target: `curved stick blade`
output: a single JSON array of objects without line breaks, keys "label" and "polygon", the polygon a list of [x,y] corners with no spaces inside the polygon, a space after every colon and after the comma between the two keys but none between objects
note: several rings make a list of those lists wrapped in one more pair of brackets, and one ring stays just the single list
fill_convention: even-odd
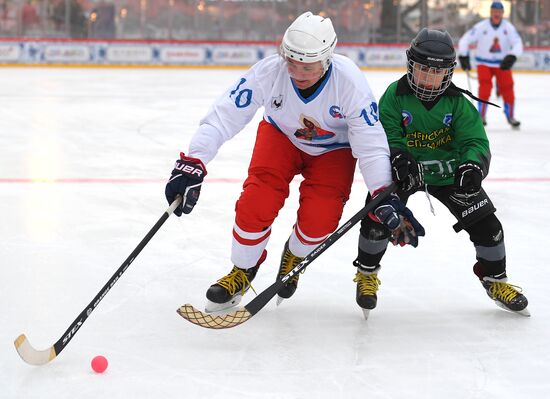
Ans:
[{"label": "curved stick blade", "polygon": [[213,316],[197,309],[188,303],[178,308],[177,313],[190,322],[197,325],[205,328],[218,329],[224,329],[234,327],[247,321],[253,315],[244,308],[240,308],[235,311],[222,316]]},{"label": "curved stick blade", "polygon": [[18,353],[23,360],[27,363],[33,365],[43,365],[49,362],[54,359],[57,355],[53,346],[45,350],[41,350],[41,351],[34,349],[25,335],[26,334],[21,334],[14,342],[15,347]]}]

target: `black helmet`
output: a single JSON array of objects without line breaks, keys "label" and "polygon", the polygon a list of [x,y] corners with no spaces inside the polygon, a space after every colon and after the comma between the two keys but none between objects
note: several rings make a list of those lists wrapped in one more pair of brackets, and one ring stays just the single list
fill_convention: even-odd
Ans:
[{"label": "black helmet", "polygon": [[[456,63],[456,54],[451,37],[448,32],[445,32],[423,28],[413,40],[410,47],[406,52],[407,56],[408,66],[407,79],[416,96],[423,101],[431,101],[444,92],[450,84]],[[428,74],[432,74],[430,78],[435,82],[442,81],[435,87],[426,87],[425,82],[416,82],[413,78],[413,73],[416,67]],[[444,75],[443,80],[439,78]]]}]

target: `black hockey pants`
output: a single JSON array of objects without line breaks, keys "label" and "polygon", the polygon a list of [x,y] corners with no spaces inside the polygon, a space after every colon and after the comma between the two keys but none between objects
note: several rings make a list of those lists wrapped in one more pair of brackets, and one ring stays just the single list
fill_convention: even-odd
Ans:
[{"label": "black hockey pants", "polygon": [[[427,185],[428,193],[437,199],[448,208],[468,234],[476,250],[476,257],[482,268],[482,276],[495,276],[504,274],[506,262],[504,236],[502,226],[495,214],[495,208],[483,188],[470,206],[458,205],[449,198],[454,190],[454,186],[435,186]],[[365,270],[373,270],[378,267],[387,247],[391,233],[386,227],[367,216],[362,220],[361,225],[358,249],[358,255],[354,265],[360,266]],[[412,193],[405,194],[398,191],[397,193],[405,204]],[[370,193],[366,200],[366,202],[370,201]]]}]

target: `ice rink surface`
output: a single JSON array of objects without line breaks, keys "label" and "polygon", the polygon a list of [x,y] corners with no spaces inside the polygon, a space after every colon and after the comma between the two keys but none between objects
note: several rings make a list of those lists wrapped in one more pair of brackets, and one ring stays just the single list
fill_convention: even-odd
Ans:
[{"label": "ice rink surface", "polygon": [[[247,323],[233,329],[218,331],[202,329],[180,318],[174,311],[187,301],[202,309],[206,288],[231,269],[229,257],[234,204],[244,180],[260,115],[240,134],[224,146],[210,165],[199,203],[191,215],[170,218],[100,304],[62,353],[47,366],[27,366],[14,350],[13,339],[25,332],[35,348],[44,349],[56,342],[167,208],[163,187],[180,150],[186,150],[190,138],[210,103],[236,80],[241,70],[66,69],[0,68],[0,282],[0,398],[264,398],[424,398],[540,399],[550,397],[550,319],[549,272],[550,180],[549,75],[516,73],[517,118],[522,121],[521,132],[509,129],[501,110],[490,108],[487,128],[493,156],[491,172],[484,185],[496,206],[505,230],[509,281],[524,288],[532,315],[531,319],[502,311],[488,298],[472,271],[476,254],[466,234],[452,232],[453,218],[434,200],[436,216],[431,215],[426,197],[419,192],[408,203],[428,231],[418,248],[389,248],[383,263],[378,305],[366,323],[355,301],[354,267],[358,230],[357,226],[314,262],[301,277],[297,294],[277,308],[274,300]],[[281,251],[295,218],[298,182],[273,228],[268,257],[253,284],[259,293],[275,280]],[[346,220],[362,207],[366,190],[358,173],[342,220]],[[364,72],[377,98],[401,72]],[[101,353],[111,362],[105,374],[97,375],[90,369],[90,360]],[[457,72],[454,82],[467,89],[465,74]],[[242,304],[249,302],[254,294],[250,290]]]}]

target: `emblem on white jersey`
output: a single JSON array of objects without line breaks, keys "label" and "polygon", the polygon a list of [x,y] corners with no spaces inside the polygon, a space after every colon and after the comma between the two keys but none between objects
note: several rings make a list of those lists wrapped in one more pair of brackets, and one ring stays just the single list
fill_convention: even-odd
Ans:
[{"label": "emblem on white jersey", "polygon": [[279,110],[282,108],[283,100],[283,96],[282,94],[277,97],[272,97],[271,104],[271,108],[274,110]]},{"label": "emblem on white jersey", "polygon": [[444,115],[443,121],[442,121],[445,126],[450,126],[452,122],[453,118],[453,117],[452,113],[448,113]]},{"label": "emblem on white jersey", "polygon": [[498,53],[502,52],[501,46],[498,37],[494,37],[493,42],[489,50],[490,53]]},{"label": "emblem on white jersey", "polygon": [[297,129],[294,135],[297,139],[307,141],[321,141],[325,140],[330,139],[336,135],[332,132],[328,131],[321,128],[319,123],[314,118],[301,114],[299,124],[304,127]]},{"label": "emblem on white jersey", "polygon": [[341,110],[339,106],[334,105],[329,108],[329,114],[334,118],[339,119],[343,119],[344,117],[344,116],[341,112]]}]

